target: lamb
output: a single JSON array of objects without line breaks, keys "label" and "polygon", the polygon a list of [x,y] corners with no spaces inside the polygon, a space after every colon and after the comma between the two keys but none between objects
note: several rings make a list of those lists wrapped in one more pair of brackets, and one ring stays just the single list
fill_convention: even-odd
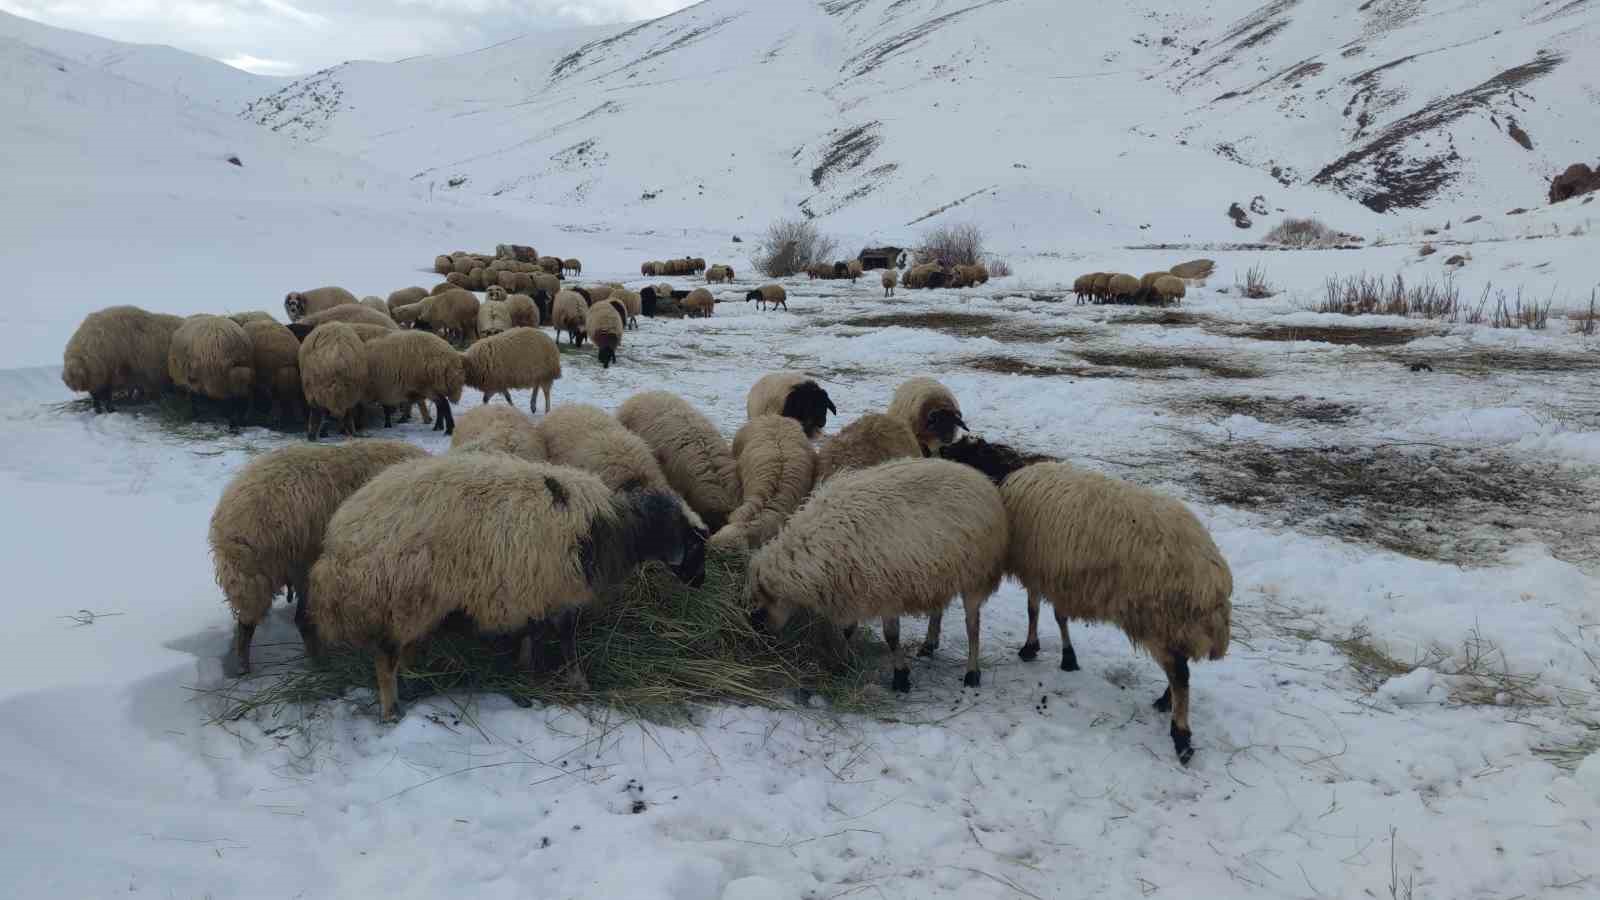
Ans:
[{"label": "lamb", "polygon": [[716,264],[709,267],[706,271],[705,278],[708,283],[728,282],[733,280],[733,273],[731,269],[726,266],[720,264]]},{"label": "lamb", "polygon": [[787,416],[800,422],[809,438],[814,438],[825,427],[828,413],[837,414],[837,410],[826,391],[806,375],[796,372],[776,372],[765,375],[753,385],[747,397],[747,418],[752,419],[762,415],[775,414]]},{"label": "lamb", "polygon": [[1130,275],[1120,273],[1111,275],[1107,282],[1105,290],[1107,296],[1114,299],[1125,301],[1133,299],[1139,290],[1139,280]]},{"label": "lamb", "polygon": [[894,655],[893,689],[910,691],[909,665],[899,639],[899,616],[939,614],[956,593],[963,597],[968,637],[968,665],[963,684],[979,687],[979,610],[1003,580],[1008,534],[1006,509],[996,488],[981,474],[958,464],[936,459],[898,460],[832,477],[793,515],[784,529],[752,558],[745,588],[752,605],[751,623],[777,633],[796,607],[807,607],[823,618],[847,627],[870,618],[881,617],[885,641]]},{"label": "lamb", "polygon": [[168,371],[168,356],[173,335],[185,321],[181,317],[148,312],[131,304],[106,308],[88,315],[69,339],[63,351],[62,381],[69,390],[89,393],[96,413],[114,411],[113,396],[117,391],[136,390],[147,396],[158,395],[173,384]]},{"label": "lamb", "polygon": [[773,539],[811,491],[815,476],[815,454],[801,426],[792,419],[777,415],[764,415],[750,419],[736,434],[731,450],[737,461],[741,502],[729,515],[727,524],[713,535],[710,543],[717,548],[756,550]]},{"label": "lamb", "polygon": [[782,286],[777,284],[767,284],[748,292],[745,297],[746,302],[755,301],[759,310],[763,310],[770,306],[775,309],[781,306],[787,312],[786,291]]},{"label": "lamb", "polygon": [[256,320],[246,323],[243,327],[252,348],[251,367],[254,373],[253,398],[270,406],[272,414],[278,421],[283,422],[299,416],[305,404],[298,361],[300,342],[292,331],[277,322]]},{"label": "lamb", "polygon": [[638,326],[638,318],[642,310],[642,301],[639,293],[624,288],[613,293],[610,299],[621,302],[625,311],[625,323],[636,330]]},{"label": "lamb", "polygon": [[247,411],[255,380],[250,339],[242,326],[223,316],[199,315],[186,318],[172,335],[168,353],[168,373],[176,388],[189,394],[192,402],[196,395],[228,403],[230,407],[229,422],[235,427],[241,424]]},{"label": "lamb", "polygon": [[343,323],[329,323],[311,332],[301,343],[298,358],[304,396],[308,407],[307,439],[314,442],[320,437],[327,419],[337,420],[348,437],[355,434],[354,415],[368,389],[368,366],[363,342],[353,326]]},{"label": "lamb", "polygon": [[363,304],[337,306],[303,317],[287,326],[296,336],[302,339],[315,328],[328,322],[338,322],[377,326],[392,330],[399,328],[396,321],[385,312],[381,312]]},{"label": "lamb", "polygon": [[702,317],[712,317],[715,305],[715,299],[709,290],[702,288],[695,288],[681,301],[687,315],[692,316],[697,314]]},{"label": "lamb", "polygon": [[596,346],[598,359],[603,368],[607,368],[615,360],[622,341],[624,326],[623,316],[619,311],[620,303],[614,305],[608,301],[600,301],[589,307],[585,320],[584,331],[588,338]]},{"label": "lamb", "polygon": [[885,297],[893,296],[896,287],[898,283],[899,277],[898,271],[894,269],[886,269],[881,276],[881,283],[885,293]]},{"label": "lamb", "polygon": [[505,453],[530,462],[545,462],[546,458],[542,434],[532,420],[513,407],[484,405],[472,409],[461,416],[451,440],[450,453],[479,452],[492,452]]},{"label": "lamb", "polygon": [[376,474],[397,463],[427,456],[426,452],[406,442],[372,440],[335,447],[298,445],[273,450],[246,463],[227,485],[211,517],[208,536],[215,578],[236,621],[231,653],[223,662],[228,675],[235,678],[251,671],[250,651],[255,630],[265,618],[280,587],[299,600],[294,618],[310,657],[320,657],[320,645],[310,619],[309,572],[321,551],[324,530],[340,504]]},{"label": "lamb", "polygon": [[1172,713],[1169,730],[1179,762],[1187,765],[1194,754],[1189,719],[1189,660],[1223,658],[1230,642],[1232,578],[1230,568],[1205,528],[1183,503],[1150,490],[1061,462],[1024,463],[1005,459],[984,441],[969,439],[943,449],[946,456],[972,465],[999,484],[1011,534],[1005,569],[1028,590],[1029,630],[1019,656],[1032,661],[1040,648],[1037,627],[1041,598],[1052,605],[1063,643],[1061,669],[1072,672],[1079,668],[1068,632],[1069,618],[1111,623],[1123,629],[1132,642],[1151,654],[1167,674],[1168,688],[1153,706]]},{"label": "lamb", "polygon": [[1154,294],[1161,302],[1170,303],[1181,301],[1186,295],[1186,284],[1183,279],[1170,275],[1166,275],[1156,280],[1152,287]]},{"label": "lamb", "polygon": [[386,429],[391,427],[393,411],[429,397],[433,398],[439,408],[433,430],[453,434],[454,420],[451,404],[460,402],[465,376],[463,358],[445,340],[426,331],[402,330],[366,343],[367,383],[366,398],[384,407]]},{"label": "lamb", "polygon": [[542,324],[542,317],[540,309],[537,303],[526,294],[511,294],[505,300],[510,318],[511,327],[526,327],[537,328]]},{"label": "lamb", "polygon": [[621,425],[636,435],[650,448],[669,484],[703,520],[711,531],[717,532],[727,523],[729,515],[741,502],[738,465],[728,444],[714,424],[683,398],[665,391],[648,391],[631,396],[617,411],[616,418]]},{"label": "lamb", "polygon": [[926,456],[935,455],[940,446],[953,442],[957,428],[969,430],[962,417],[959,403],[951,391],[940,383],[930,378],[919,377],[908,380],[896,388],[887,412],[891,416],[905,423],[912,431]]},{"label": "lamb", "polygon": [[376,476],[340,507],[326,529],[322,555],[311,571],[312,619],[324,641],[364,643],[374,649],[381,719],[397,719],[397,675],[414,645],[460,608],[482,631],[522,632],[532,620],[555,618],[570,679],[579,689],[588,687],[576,654],[576,611],[622,582],[635,567],[651,559],[668,563],[681,581],[697,586],[704,582],[704,530],[695,527],[669,492],[654,490],[617,494],[587,473],[491,453],[464,453],[405,462]]},{"label": "lamb", "polygon": [[582,268],[581,261],[575,258],[569,258],[563,260],[561,264],[562,274],[570,271],[573,274],[581,274]]},{"label": "lamb", "polygon": [[563,290],[556,294],[552,313],[551,322],[556,331],[556,341],[558,345],[562,331],[566,332],[572,346],[581,346],[584,338],[589,305],[580,294],[569,290]]},{"label": "lamb", "polygon": [[306,291],[289,292],[285,298],[284,307],[290,322],[296,322],[306,316],[340,305],[358,303],[355,296],[343,288],[334,286],[325,286]]},{"label": "lamb", "polygon": [[863,264],[857,259],[851,259],[846,264],[846,269],[847,275],[853,283],[864,273]]},{"label": "lamb", "polygon": [[481,337],[487,337],[502,333],[512,327],[510,306],[507,302],[501,301],[488,300],[480,303],[478,318],[478,332]]},{"label": "lamb", "polygon": [[426,331],[453,333],[469,343],[479,337],[478,324],[479,302],[473,294],[465,290],[448,292],[436,296],[427,302],[427,308],[415,321],[413,327]]},{"label": "lamb", "polygon": [[866,468],[898,458],[919,458],[923,456],[923,450],[911,428],[902,420],[893,416],[868,412],[823,442],[819,449],[815,482],[820,484],[834,475],[847,470]]},{"label": "lamb", "polygon": [[429,295],[428,289],[418,286],[412,286],[397,290],[389,294],[386,300],[386,310],[392,319],[395,308],[420,301]]}]

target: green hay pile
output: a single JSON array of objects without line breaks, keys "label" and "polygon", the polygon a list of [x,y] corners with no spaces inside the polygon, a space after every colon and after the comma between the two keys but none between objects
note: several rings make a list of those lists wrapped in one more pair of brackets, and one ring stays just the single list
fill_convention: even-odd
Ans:
[{"label": "green hay pile", "polygon": [[[661,565],[645,566],[611,597],[582,614],[577,647],[591,688],[576,691],[563,673],[530,673],[516,665],[516,641],[475,636],[469,629],[445,627],[417,649],[399,681],[404,702],[433,694],[480,693],[505,695],[518,704],[601,704],[657,721],[679,721],[690,704],[722,701],[776,707],[819,696],[837,711],[870,711],[880,693],[867,689],[883,646],[858,637],[847,646],[834,627],[801,616],[778,638],[753,631],[742,595],[748,557],[711,554],[706,563],[706,583],[696,590],[681,584]],[[325,666],[311,668],[302,658],[260,665],[252,674],[210,692],[222,701],[218,722],[340,698],[355,688],[372,689],[374,678],[372,655],[354,648],[329,648]],[[553,640],[545,649],[546,659],[560,658]]]}]

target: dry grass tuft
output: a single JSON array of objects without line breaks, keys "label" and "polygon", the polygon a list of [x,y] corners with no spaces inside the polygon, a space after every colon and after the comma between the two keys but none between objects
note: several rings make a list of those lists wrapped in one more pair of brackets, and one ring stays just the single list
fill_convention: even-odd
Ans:
[{"label": "dry grass tuft", "polygon": [[1205,396],[1181,400],[1171,403],[1171,407],[1179,412],[1198,415],[1226,417],[1236,415],[1246,416],[1271,424],[1291,424],[1305,422],[1324,424],[1342,424],[1356,417],[1360,408],[1352,404],[1311,400],[1305,397],[1283,398],[1242,396]]},{"label": "dry grass tuft", "polygon": [[1600,323],[1600,305],[1596,305],[1600,298],[1596,291],[1592,290],[1591,297],[1586,310],[1568,316],[1572,332],[1588,336],[1594,336],[1597,332],[1597,323]]},{"label": "dry grass tuft", "polygon": [[1264,268],[1260,266],[1252,266],[1246,272],[1242,280],[1236,280],[1236,287],[1242,296],[1251,299],[1265,299],[1276,295],[1278,291],[1268,280]]},{"label": "dry grass tuft", "polygon": [[1403,276],[1397,273],[1392,280],[1362,273],[1343,277],[1331,277],[1326,281],[1324,299],[1314,308],[1318,312],[1351,315],[1387,315],[1433,319],[1452,322],[1459,321],[1463,311],[1459,290],[1448,277],[1441,284],[1428,280],[1408,285]]},{"label": "dry grass tuft", "polygon": [[1199,353],[1186,353],[1149,349],[1131,349],[1127,350],[1074,350],[1074,354],[1094,365],[1120,367],[1145,370],[1155,370],[1181,368],[1197,369],[1222,378],[1254,378],[1262,376],[1261,370],[1247,364],[1230,362],[1219,358]]}]

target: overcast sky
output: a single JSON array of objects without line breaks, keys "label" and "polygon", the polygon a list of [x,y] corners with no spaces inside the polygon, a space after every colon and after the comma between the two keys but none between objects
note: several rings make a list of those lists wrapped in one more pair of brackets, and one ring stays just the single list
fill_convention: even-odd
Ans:
[{"label": "overcast sky", "polygon": [[55,26],[126,42],[167,44],[224,61],[250,71],[273,75],[305,74],[349,59],[393,60],[421,54],[442,54],[479,48],[531,30],[615,23],[653,18],[689,5],[693,0],[0,0],[0,9]]}]

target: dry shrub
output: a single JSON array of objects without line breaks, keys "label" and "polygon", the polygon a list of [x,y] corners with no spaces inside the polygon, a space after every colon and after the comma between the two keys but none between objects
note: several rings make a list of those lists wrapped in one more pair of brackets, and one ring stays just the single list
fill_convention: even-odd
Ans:
[{"label": "dry shrub", "polygon": [[812,222],[802,219],[789,219],[772,223],[757,244],[751,256],[752,267],[769,277],[787,277],[803,273],[811,265],[831,261],[837,247],[836,240],[820,233]]},{"label": "dry shrub", "polygon": [[[918,264],[937,261],[947,265],[976,265],[984,262],[984,233],[979,225],[967,223],[940,226],[925,233],[922,243],[916,250]],[[994,269],[995,262],[990,262],[991,275],[999,274]]]},{"label": "dry shrub", "polygon": [[[1509,298],[1504,290],[1497,291],[1493,310],[1486,321],[1494,328],[1524,328],[1530,330],[1545,330],[1554,300],[1553,296],[1542,304],[1535,300],[1524,302],[1522,289],[1519,287],[1514,298]],[[1485,286],[1485,301],[1480,302],[1480,309],[1484,308],[1490,288]]]},{"label": "dry shrub", "polygon": [[1332,230],[1318,220],[1311,218],[1296,218],[1290,217],[1285,219],[1266,234],[1265,241],[1292,247],[1304,248],[1330,245],[1338,242],[1338,235]]},{"label": "dry shrub", "polygon": [[1597,319],[1600,319],[1600,305],[1596,305],[1600,297],[1593,289],[1587,310],[1574,314],[1569,314],[1568,318],[1572,325],[1572,332],[1588,336],[1594,336],[1597,332]]},{"label": "dry shrub", "polygon": [[1264,268],[1257,266],[1252,266],[1245,274],[1243,280],[1235,282],[1243,296],[1252,299],[1263,299],[1273,297],[1278,291],[1267,279]]},{"label": "dry shrub", "polygon": [[1349,315],[1386,315],[1419,317],[1454,322],[1459,321],[1464,310],[1460,301],[1459,290],[1450,278],[1439,284],[1428,280],[1408,285],[1402,275],[1396,274],[1391,281],[1362,273],[1355,275],[1329,278],[1325,284],[1325,296],[1315,309],[1319,312]]},{"label": "dry shrub", "polygon": [[986,262],[986,266],[991,276],[995,278],[1009,277],[1014,273],[1008,262],[1002,259],[994,258],[990,257]]}]

